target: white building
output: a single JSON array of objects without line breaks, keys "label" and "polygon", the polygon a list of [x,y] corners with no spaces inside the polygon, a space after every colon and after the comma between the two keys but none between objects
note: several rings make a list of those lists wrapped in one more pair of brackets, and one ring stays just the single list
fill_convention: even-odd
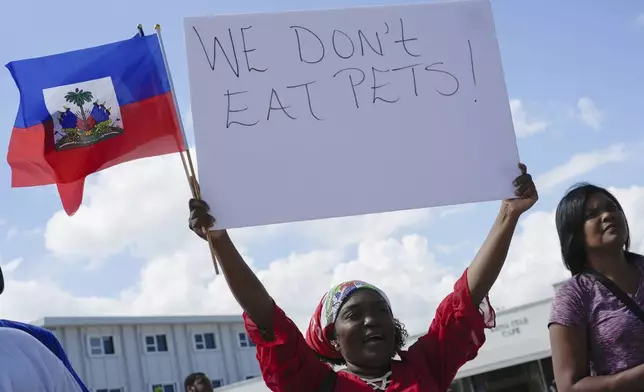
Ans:
[{"label": "white building", "polygon": [[[553,379],[553,375],[547,323],[552,299],[545,299],[540,301],[497,312],[497,325],[495,329],[486,331],[486,342],[475,359],[461,367],[452,386],[451,392],[546,392]],[[261,379],[242,382],[222,388],[222,392],[270,392]],[[419,336],[409,337],[409,343],[415,342]],[[494,306],[494,298],[490,299]],[[428,314],[428,322],[432,317]]]},{"label": "white building", "polygon": [[32,324],[49,329],[56,335],[65,349],[73,366],[91,392],[129,392],[152,391],[160,386],[164,392],[183,392],[183,381],[186,376],[196,371],[206,373],[217,387],[260,376],[260,372],[255,356],[255,349],[245,332],[241,316],[191,316],[187,317],[57,317],[40,319]]}]

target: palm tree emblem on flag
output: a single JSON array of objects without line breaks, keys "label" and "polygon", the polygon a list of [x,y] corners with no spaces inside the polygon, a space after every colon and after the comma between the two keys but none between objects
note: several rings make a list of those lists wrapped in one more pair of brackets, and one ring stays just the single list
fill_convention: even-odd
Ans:
[{"label": "palm tree emblem on flag", "polygon": [[78,128],[86,130],[93,128],[93,125],[88,128],[83,125],[88,123],[84,109],[83,105],[92,101],[93,97],[92,93],[89,91],[85,91],[81,89],[76,88],[75,91],[69,92],[65,95],[65,100],[76,105],[80,108],[80,113],[82,118],[78,121],[79,125]]}]

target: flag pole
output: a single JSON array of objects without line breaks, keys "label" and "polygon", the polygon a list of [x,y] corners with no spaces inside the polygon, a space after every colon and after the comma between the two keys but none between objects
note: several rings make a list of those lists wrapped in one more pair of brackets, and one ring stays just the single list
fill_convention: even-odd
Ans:
[{"label": "flag pole", "polygon": [[[185,157],[181,151],[180,154],[186,175],[194,198],[200,199],[201,197],[200,190],[191,156],[183,123],[176,96],[173,82],[165,50],[161,33],[161,26],[157,23],[154,27],[158,38],[164,63],[170,86],[171,94],[173,98],[175,110],[182,136],[185,149],[186,157]],[[218,276],[219,274],[219,269],[217,261],[218,255],[216,251],[209,231],[204,227],[202,229],[208,241],[210,251],[215,271]],[[139,30],[142,34],[142,29],[140,26]],[[187,156],[187,165],[186,162],[186,158]]]},{"label": "flag pole", "polygon": [[[158,38],[164,63],[165,70],[168,77],[171,93],[173,100],[179,127],[181,131],[184,145],[187,153],[189,154],[188,142],[183,124],[182,118],[175,92],[173,81],[168,64],[161,34],[161,29],[159,23],[154,26]],[[197,193],[193,183],[195,180],[195,172],[191,164],[189,169],[184,156],[182,153],[180,154],[184,168],[193,196],[194,197],[199,198],[198,191]],[[138,28],[141,33],[143,28]]]}]

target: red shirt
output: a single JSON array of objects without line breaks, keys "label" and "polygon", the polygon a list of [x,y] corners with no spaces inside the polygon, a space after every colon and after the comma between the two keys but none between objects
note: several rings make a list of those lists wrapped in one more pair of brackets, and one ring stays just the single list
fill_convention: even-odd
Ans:
[{"label": "red shirt", "polygon": [[[484,327],[494,327],[494,312],[490,306],[487,297],[483,302],[481,311],[472,303],[467,283],[466,271],[461,278],[455,283],[453,292],[446,297],[437,308],[435,317],[427,333],[419,338],[408,350],[400,353],[400,360],[393,360],[391,380],[386,392],[445,392],[451,384],[458,370],[462,365],[476,357],[478,351],[485,341]],[[276,305],[273,327],[275,338],[272,342],[264,340],[256,325],[244,314],[245,325],[250,338],[257,346],[257,357],[265,383],[273,392],[315,392],[331,368],[319,360],[316,354],[306,343],[303,336],[295,324]],[[355,375],[341,371],[338,375],[334,392],[373,392],[372,388]]]}]

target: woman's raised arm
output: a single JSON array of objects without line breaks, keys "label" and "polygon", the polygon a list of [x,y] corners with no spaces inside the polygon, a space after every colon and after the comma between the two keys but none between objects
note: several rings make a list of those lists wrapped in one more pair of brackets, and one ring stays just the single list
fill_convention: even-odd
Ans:
[{"label": "woman's raised arm", "polygon": [[[332,371],[330,367],[319,360],[311,348],[307,345],[303,336],[297,327],[274,302],[260,281],[239,253],[225,230],[218,230],[209,232],[225,278],[235,298],[245,312],[244,322],[249,337],[257,346],[257,356],[264,381],[271,390],[277,392],[289,392],[316,391]],[[215,222],[214,218],[209,214],[209,207],[204,201],[193,199],[190,203],[190,228],[202,238],[206,238],[203,228],[212,228]]]},{"label": "woman's raised arm", "polygon": [[522,174],[514,182],[516,198],[504,200],[496,219],[487,237],[467,271],[468,286],[473,303],[478,306],[487,295],[497,278],[506,259],[510,244],[520,215],[533,206],[538,199],[538,194],[534,183],[525,165],[519,164]]},{"label": "woman's raised arm", "polygon": [[[209,233],[219,258],[219,262],[226,280],[236,300],[253,322],[262,330],[272,335],[273,318],[275,311],[275,306],[273,300],[257,277],[240,254],[225,230],[216,230]],[[189,227],[202,238],[206,239],[203,228],[210,229],[214,226],[215,220],[209,213],[209,206],[203,200],[191,199],[189,203],[190,211]]]}]

